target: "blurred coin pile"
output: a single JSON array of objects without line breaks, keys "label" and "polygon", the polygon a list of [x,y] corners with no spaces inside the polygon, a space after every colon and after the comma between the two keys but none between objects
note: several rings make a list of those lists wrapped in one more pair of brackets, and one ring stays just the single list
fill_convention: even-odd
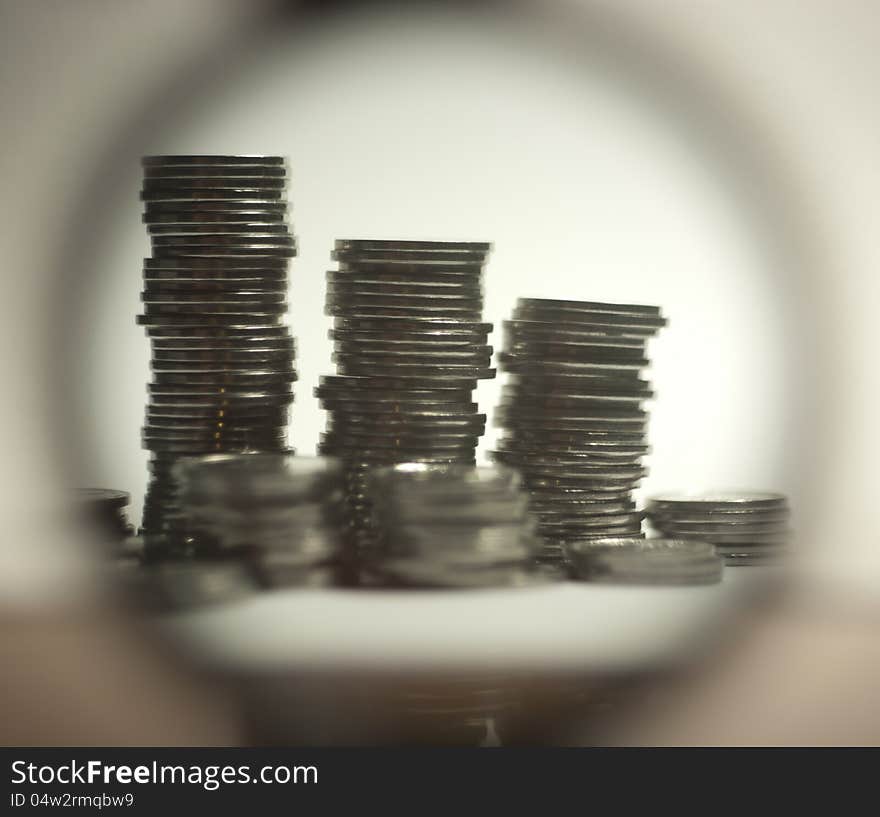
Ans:
[{"label": "blurred coin pile", "polygon": [[127,519],[126,508],[130,502],[130,493],[109,489],[89,488],[78,491],[78,501],[87,523],[92,525],[100,539],[110,544],[120,544],[135,532]]},{"label": "blurred coin pile", "polygon": [[697,540],[710,543],[728,565],[750,565],[767,563],[783,555],[789,536],[790,510],[786,496],[776,493],[728,492],[696,495],[680,494],[657,495],[649,502],[647,512],[650,524],[663,535],[685,540]]},{"label": "blurred coin pile", "polygon": [[175,468],[181,503],[190,525],[204,550],[219,559],[241,558],[254,567],[258,578],[265,586],[324,585],[333,579],[333,563],[339,552],[342,530],[343,472],[341,463],[330,458],[306,457],[269,453],[211,455],[181,460]]},{"label": "blurred coin pile", "polygon": [[484,243],[419,241],[338,240],[333,254],[339,268],[328,273],[327,313],[335,318],[330,337],[334,341],[336,376],[323,377],[315,392],[330,417],[318,450],[345,460],[351,561],[370,549],[372,538],[366,474],[372,466],[405,462],[474,464],[477,444],[485,428],[485,415],[479,413],[471,395],[479,379],[494,377],[487,337],[492,325],[482,322],[482,271],[491,245]]},{"label": "blurred coin pile", "polygon": [[573,578],[595,582],[625,584],[667,585],[712,584],[720,582],[724,564],[710,543],[678,539],[623,537],[571,543],[567,549]]},{"label": "blurred coin pile", "polygon": [[641,534],[641,517],[630,494],[647,472],[641,460],[650,451],[646,443],[647,413],[640,404],[654,395],[648,382],[638,376],[647,365],[646,343],[666,322],[658,307],[652,306],[525,298],[519,300],[512,319],[504,323],[504,350],[498,360],[507,377],[495,420],[504,431],[493,454],[496,460],[521,471],[544,542],[540,559],[550,563],[564,562],[566,546],[571,542]]},{"label": "blurred coin pile", "polygon": [[528,496],[521,490],[519,475],[510,468],[407,463],[374,470],[369,477],[378,550],[369,563],[369,570],[393,584],[414,587],[467,587],[512,586],[530,583],[534,578],[533,563],[539,544],[528,509]]},{"label": "blurred coin pile", "polygon": [[188,550],[194,545],[180,510],[172,468],[179,457],[214,452],[250,450],[286,451],[288,408],[293,399],[295,343],[284,320],[287,311],[288,259],[296,254],[296,245],[287,225],[287,166],[282,156],[185,155],[144,157],[143,216],[151,239],[153,256],[144,263],[143,314],[137,317],[152,342],[152,376],[142,442],[151,453],[150,475],[142,526],[149,543],[160,543],[159,552]]}]

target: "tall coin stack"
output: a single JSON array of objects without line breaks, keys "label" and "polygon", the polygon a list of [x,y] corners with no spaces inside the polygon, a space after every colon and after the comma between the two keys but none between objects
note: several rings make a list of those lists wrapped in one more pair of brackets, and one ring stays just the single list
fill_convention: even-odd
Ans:
[{"label": "tall coin stack", "polygon": [[315,392],[330,418],[319,451],[340,457],[347,465],[347,509],[350,537],[349,555],[353,564],[372,544],[366,474],[372,466],[405,462],[474,464],[477,444],[485,428],[485,415],[479,413],[471,395],[479,379],[494,377],[487,338],[492,325],[482,322],[482,271],[491,245],[484,243],[403,241],[338,240],[333,254],[339,269],[328,273],[327,313],[335,318],[330,335],[335,344],[336,376],[324,377]]},{"label": "tall coin stack", "polygon": [[641,513],[636,510],[631,494],[647,472],[641,460],[649,451],[646,441],[647,413],[640,404],[653,395],[649,383],[639,378],[640,370],[648,365],[646,342],[666,323],[658,307],[563,300],[520,299],[511,320],[504,323],[504,351],[498,359],[507,376],[495,420],[504,431],[493,458],[520,470],[544,543],[539,560],[551,563],[565,563],[568,543],[641,534]]},{"label": "tall coin stack", "polygon": [[296,254],[296,245],[287,223],[287,168],[284,158],[275,156],[145,156],[142,198],[145,203],[144,219],[152,241],[152,257],[144,260],[144,314],[137,317],[152,341],[152,375],[142,443],[151,453],[150,476],[142,527],[153,554],[189,552],[193,544],[181,511],[172,469],[179,457],[229,451],[287,451],[288,408],[293,399],[295,343],[285,322],[288,259]]},{"label": "tall coin stack", "polygon": [[684,540],[696,540],[711,543],[720,557],[730,566],[763,564],[783,556],[790,534],[789,527],[790,511],[787,498],[783,494],[751,492],[727,492],[695,495],[683,494],[669,494],[652,497],[647,509],[650,525],[663,535]]}]

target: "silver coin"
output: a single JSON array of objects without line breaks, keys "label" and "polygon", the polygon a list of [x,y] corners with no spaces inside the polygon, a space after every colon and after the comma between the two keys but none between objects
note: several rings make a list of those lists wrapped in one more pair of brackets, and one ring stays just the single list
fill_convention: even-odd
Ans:
[{"label": "silver coin", "polygon": [[457,367],[462,366],[472,369],[489,369],[491,362],[491,355],[487,353],[469,353],[465,352],[439,353],[424,352],[416,353],[399,351],[393,352],[354,353],[344,352],[334,352],[330,359],[340,367],[375,367],[380,369],[390,367],[408,366],[415,370],[431,371],[437,367]]},{"label": "silver coin", "polygon": [[441,277],[423,276],[392,276],[388,273],[380,274],[328,271],[326,275],[328,292],[338,292],[342,294],[394,294],[398,295],[463,294],[473,297],[482,297],[483,287],[480,279],[464,278],[453,278],[449,280]]},{"label": "silver coin", "polygon": [[454,267],[461,264],[469,266],[479,265],[485,262],[487,253],[479,250],[467,250],[421,249],[388,247],[371,249],[338,247],[332,251],[331,257],[338,261],[351,263],[372,262],[395,263],[395,262],[429,264],[433,262]]},{"label": "silver coin", "polygon": [[628,315],[642,315],[660,317],[660,307],[649,305],[595,302],[538,298],[520,298],[517,303],[518,306],[540,309],[568,309],[605,312]]},{"label": "silver coin", "polygon": [[469,289],[446,287],[421,287],[384,284],[371,285],[366,283],[361,283],[349,285],[337,283],[328,283],[326,289],[328,304],[351,304],[357,306],[361,305],[418,306],[437,300],[441,305],[458,306],[482,306],[483,300],[482,290],[476,287]]},{"label": "silver coin", "polygon": [[477,414],[468,408],[463,409],[454,405],[446,407],[442,404],[435,406],[428,405],[415,407],[411,409],[401,406],[391,411],[383,403],[365,404],[349,408],[341,405],[334,408],[333,415],[334,421],[353,422],[358,421],[365,422],[365,417],[376,423],[396,419],[402,422],[411,422],[441,420],[450,421],[465,421],[475,423],[485,423],[485,414]]},{"label": "silver coin", "polygon": [[355,363],[346,361],[338,364],[337,371],[340,375],[349,376],[374,376],[388,378],[400,378],[407,377],[419,379],[426,378],[448,378],[453,380],[488,379],[494,378],[496,374],[496,369],[480,366],[442,364],[412,364],[404,363],[375,365],[371,363]]},{"label": "silver coin", "polygon": [[614,324],[646,326],[660,328],[666,325],[667,321],[660,313],[659,308],[653,308],[653,311],[636,311],[624,309],[625,305],[605,304],[590,302],[564,301],[554,301],[542,299],[531,299],[519,298],[513,315],[525,317],[532,316],[554,320],[559,315],[567,316],[569,320],[577,321],[582,319],[588,322],[598,319]]},{"label": "silver coin", "polygon": [[617,479],[625,480],[641,478],[647,475],[647,468],[625,464],[619,465],[606,463],[599,465],[589,464],[578,458],[542,457],[535,455],[524,456],[514,453],[494,450],[489,452],[493,459],[515,468],[526,469],[532,474],[545,473],[551,475],[581,477],[592,477],[612,480]]},{"label": "silver coin", "polygon": [[428,452],[418,449],[393,450],[385,449],[359,449],[355,451],[338,451],[334,449],[325,450],[321,445],[318,452],[338,456],[347,461],[352,461],[369,466],[407,462],[433,464],[445,464],[468,463],[473,464],[474,458],[471,452]]},{"label": "silver coin", "polygon": [[[166,225],[198,225],[205,226],[216,225],[222,229],[247,229],[238,226],[254,223],[267,225],[271,230],[287,225],[287,205],[283,202],[269,202],[246,204],[234,201],[209,202],[202,206],[180,202],[159,203],[146,205],[142,218],[147,227],[148,232],[159,231],[152,229]],[[218,208],[217,204],[227,205]]]},{"label": "silver coin", "polygon": [[584,501],[561,498],[543,499],[530,496],[530,510],[543,521],[549,522],[558,519],[589,517],[599,517],[623,514],[631,514],[636,513],[634,502],[630,499],[614,501],[588,500]]},{"label": "silver coin", "polygon": [[219,290],[226,289],[286,289],[290,283],[285,269],[270,269],[264,270],[255,268],[214,270],[198,268],[191,270],[173,269],[169,270],[155,269],[144,270],[143,278],[145,286],[196,290],[203,289]]},{"label": "silver coin", "polygon": [[484,347],[491,352],[492,347],[487,344],[487,333],[445,332],[405,333],[358,332],[339,329],[332,329],[327,331],[330,339],[347,346],[362,346],[368,349],[376,347],[426,349],[435,348],[439,350]]},{"label": "silver coin", "polygon": [[[295,257],[297,253],[296,243],[281,242],[267,242],[245,242],[216,244],[197,242],[175,245],[153,244],[153,254],[156,259],[200,258],[204,259],[271,258],[286,259]],[[197,238],[197,236],[174,236],[180,238]]]},{"label": "silver coin", "polygon": [[616,455],[588,453],[555,452],[550,450],[525,450],[501,446],[497,446],[497,450],[502,454],[509,455],[519,462],[527,463],[539,458],[551,459],[556,462],[581,463],[587,466],[602,467],[608,466],[615,467],[623,466],[636,467],[642,465],[643,455],[639,453],[635,454],[620,454]]},{"label": "silver coin", "polygon": [[344,434],[349,432],[364,433],[388,429],[390,433],[437,434],[463,432],[481,436],[484,430],[484,423],[478,416],[474,418],[468,417],[463,419],[431,418],[415,419],[411,417],[400,418],[390,414],[383,415],[341,416],[335,411],[327,426],[327,432],[338,432]]},{"label": "silver coin", "polygon": [[787,497],[781,493],[765,492],[750,492],[731,491],[694,494],[661,494],[650,497],[651,508],[673,511],[681,510],[707,512],[719,512],[749,509],[775,509],[787,506],[788,502]]},{"label": "silver coin", "polygon": [[176,174],[173,170],[168,169],[147,175],[143,178],[141,192],[142,196],[148,197],[156,191],[175,190],[206,192],[210,193],[217,190],[285,190],[287,186],[286,174],[276,176],[256,175],[258,174],[228,176],[220,175],[204,176]]},{"label": "silver coin", "polygon": [[534,473],[524,468],[519,468],[523,478],[523,483],[531,492],[542,491],[547,495],[566,490],[571,490],[593,495],[604,495],[611,498],[626,498],[629,492],[639,486],[641,479],[610,479],[606,477],[582,476],[563,476],[541,473]]},{"label": "silver coin", "polygon": [[245,187],[229,187],[205,189],[196,189],[177,186],[141,190],[140,199],[147,204],[192,202],[201,208],[206,202],[225,201],[233,203],[237,206],[263,201],[280,203],[286,201],[286,190],[282,188],[260,187],[249,186]]},{"label": "silver coin", "polygon": [[275,323],[280,327],[284,316],[284,312],[249,312],[245,313],[237,312],[220,312],[205,314],[180,312],[176,313],[165,313],[153,311],[149,314],[136,315],[136,324],[165,331],[177,328],[195,330],[226,329],[246,326],[249,322],[253,326]]},{"label": "silver coin", "polygon": [[246,352],[231,353],[228,349],[217,352],[187,352],[179,350],[154,350],[152,354],[153,370],[160,370],[167,368],[185,368],[203,365],[207,370],[224,369],[234,369],[243,367],[254,366],[259,368],[276,367],[293,368],[294,357],[290,350],[283,350],[270,351],[253,349]]},{"label": "silver coin", "polygon": [[469,394],[463,395],[449,391],[425,392],[416,392],[393,394],[376,390],[364,390],[354,393],[348,393],[317,387],[314,391],[315,396],[320,398],[329,405],[352,403],[356,406],[348,406],[351,409],[362,403],[370,404],[379,403],[391,406],[406,406],[412,404],[427,406],[434,405],[455,406],[464,411],[476,411],[477,407]]},{"label": "silver coin", "polygon": [[558,397],[516,393],[512,395],[504,393],[497,407],[507,416],[526,418],[530,416],[540,419],[569,417],[573,419],[595,417],[644,425],[647,421],[647,413],[640,407],[644,399],[637,395],[591,395]]},{"label": "silver coin", "polygon": [[207,222],[167,222],[147,224],[147,231],[151,238],[162,236],[201,236],[205,235],[218,236],[231,236],[256,234],[263,235],[274,235],[284,239],[293,238],[286,223],[279,220],[278,222],[253,220],[246,222],[220,222],[215,220]]},{"label": "silver coin", "polygon": [[285,352],[289,355],[295,354],[296,346],[293,337],[255,337],[243,336],[232,341],[214,338],[190,338],[186,339],[176,338],[151,338],[151,346],[154,352],[171,353],[180,352],[209,355],[228,353],[246,355],[250,353],[256,354]]},{"label": "silver coin", "polygon": [[405,316],[380,318],[354,317],[336,318],[334,322],[334,328],[340,330],[414,333],[444,331],[456,331],[464,333],[490,333],[493,327],[492,323],[486,323],[478,321],[460,320],[452,318],[415,318]]},{"label": "silver coin", "polygon": [[293,393],[290,387],[290,381],[285,379],[275,387],[267,388],[260,383],[254,384],[249,381],[243,381],[239,384],[227,385],[221,385],[186,382],[180,384],[168,383],[148,383],[147,388],[150,394],[156,396],[162,395],[184,399],[189,397],[200,398],[209,398],[213,401],[253,398],[271,398],[284,399],[293,397]]},{"label": "silver coin", "polygon": [[539,305],[534,301],[528,302],[521,298],[514,311],[514,320],[519,318],[527,320],[533,318],[550,321],[559,321],[563,323],[583,323],[589,325],[597,324],[612,326],[636,327],[656,330],[666,325],[666,319],[659,314],[635,313],[622,313],[604,310],[594,310],[585,308]]},{"label": "silver coin", "polygon": [[615,324],[610,326],[576,323],[568,323],[558,320],[548,320],[530,317],[513,317],[501,323],[507,339],[525,344],[535,343],[603,345],[610,348],[624,350],[628,349],[644,351],[650,338],[642,333],[628,334],[627,327]]},{"label": "silver coin", "polygon": [[429,360],[451,355],[453,359],[471,359],[488,363],[493,351],[492,347],[484,344],[448,344],[428,342],[408,343],[398,341],[366,343],[357,344],[338,340],[335,346],[336,354],[344,358],[359,358],[368,360],[376,356],[420,356],[427,355]]},{"label": "silver coin", "polygon": [[409,240],[347,239],[337,239],[334,247],[339,250],[389,250],[446,251],[487,254],[492,248],[492,243],[486,242],[436,241],[432,240]]},{"label": "silver coin", "polygon": [[193,245],[215,247],[257,246],[262,245],[287,247],[295,244],[295,238],[289,234],[276,232],[277,228],[270,225],[269,231],[241,231],[229,232],[218,228],[211,232],[186,235],[164,234],[158,234],[151,236],[151,241],[154,248]]},{"label": "silver coin", "polygon": [[416,262],[399,263],[367,262],[350,263],[340,262],[337,269],[327,272],[328,280],[340,282],[366,280],[377,283],[392,282],[409,284],[482,286],[483,268],[481,264],[469,265],[458,265],[451,267],[435,263],[423,264]]},{"label": "silver coin", "polygon": [[[638,377],[640,370],[647,368],[650,364],[647,358],[635,355],[638,350],[631,349],[617,350],[605,350],[598,348],[594,352],[564,355],[545,348],[529,348],[524,350],[521,345],[508,343],[500,354],[505,370],[517,375],[517,380],[524,380],[524,376],[552,375],[561,377],[584,376],[600,376],[626,378]],[[616,354],[623,350],[624,355]]]},{"label": "silver coin", "polygon": [[462,309],[437,306],[425,307],[373,306],[352,307],[329,304],[325,307],[325,315],[335,317],[375,319],[396,318],[404,317],[411,318],[424,318],[429,319],[437,317],[452,318],[457,317],[463,320],[478,320],[482,312],[482,308],[472,308]]},{"label": "silver coin", "polygon": [[181,164],[164,163],[158,164],[144,165],[143,174],[145,179],[186,178],[206,179],[219,178],[242,178],[249,179],[272,178],[285,178],[288,170],[284,164],[230,163],[195,163]]},{"label": "silver coin", "polygon": [[286,157],[274,155],[248,154],[183,154],[169,155],[148,155],[141,158],[142,167],[149,167],[175,165],[187,166],[192,164],[213,165],[240,164],[269,165],[286,165],[287,161]]},{"label": "silver coin", "polygon": [[433,431],[429,433],[404,429],[394,430],[368,429],[352,429],[347,431],[337,430],[330,430],[322,434],[320,438],[322,442],[349,447],[360,445],[368,447],[412,447],[457,448],[468,446],[473,447],[478,441],[478,435],[467,429],[459,430],[448,430],[444,433]]},{"label": "silver coin", "polygon": [[385,343],[377,342],[368,344],[336,343],[335,354],[339,359],[352,358],[387,358],[391,360],[402,360],[406,358],[416,358],[432,361],[448,360],[453,363],[459,360],[488,360],[492,353],[492,347],[484,344],[469,344],[464,346],[458,345],[448,349],[439,344],[424,343],[420,346],[404,343]]},{"label": "silver coin", "polygon": [[202,304],[228,306],[236,306],[246,311],[253,308],[260,310],[264,305],[286,304],[287,294],[286,290],[279,292],[263,292],[227,290],[216,292],[197,291],[181,289],[176,289],[172,291],[156,291],[154,287],[141,292],[141,300],[146,304],[156,306],[163,306],[167,304],[173,306],[182,306],[192,304]]},{"label": "silver coin", "polygon": [[588,324],[583,322],[575,323],[566,323],[560,319],[552,320],[542,320],[518,317],[502,323],[504,330],[525,342],[531,339],[544,339],[554,342],[566,342],[591,341],[601,339],[614,343],[622,348],[643,349],[650,337],[650,330],[640,327],[631,327],[605,323],[598,321]]},{"label": "silver coin", "polygon": [[255,321],[212,323],[201,325],[171,324],[152,327],[148,327],[147,334],[151,341],[158,339],[171,340],[217,340],[232,341],[239,338],[290,338],[290,327],[286,324],[274,321]]},{"label": "silver coin", "polygon": [[344,438],[332,433],[321,434],[319,444],[322,451],[350,452],[381,451],[399,461],[406,461],[407,457],[403,456],[408,452],[455,455],[462,450],[471,457],[479,441],[475,435],[460,438],[438,437],[427,437],[420,439],[397,437],[360,437]]},{"label": "silver coin", "polygon": [[435,291],[441,295],[469,294],[479,297],[483,292],[482,277],[442,274],[436,276],[429,274],[396,274],[392,271],[371,273],[360,270],[330,270],[325,272],[327,291],[338,291],[342,293],[363,291],[367,294],[400,294],[425,295]]},{"label": "silver coin", "polygon": [[[746,520],[737,522],[705,523],[684,522],[668,519],[657,519],[657,523],[666,529],[679,531],[684,534],[691,533],[698,535],[704,535],[711,539],[713,535],[724,534],[751,534],[760,535],[780,533],[786,531],[788,522],[787,517],[772,522],[754,523]],[[656,519],[652,516],[652,521]]]},{"label": "silver coin", "polygon": [[640,513],[609,514],[574,514],[567,516],[561,514],[542,516],[539,523],[539,530],[558,530],[562,529],[573,530],[603,528],[617,528],[623,526],[634,526],[640,530],[642,517]]},{"label": "silver coin", "polygon": [[155,281],[151,280],[145,281],[143,295],[147,297],[166,298],[182,295],[186,300],[215,298],[221,300],[229,298],[236,300],[259,298],[272,298],[278,301],[287,297],[288,285],[286,281],[271,280],[260,282],[237,279],[230,279],[218,281],[195,279],[170,281],[166,279]]},{"label": "silver coin", "polygon": [[641,560],[651,560],[661,564],[711,560],[716,553],[712,545],[706,542],[662,538],[650,539],[620,537],[596,541],[572,544],[568,551],[572,559],[584,559],[591,560],[608,556],[630,558]]},{"label": "silver coin", "polygon": [[634,441],[641,439],[639,435],[633,435],[636,439],[615,439],[607,435],[600,439],[592,438],[577,440],[563,438],[564,442],[548,438],[542,440],[540,435],[529,440],[509,435],[498,440],[498,448],[515,452],[540,454],[543,450],[549,456],[607,456],[611,457],[622,456],[644,456],[650,453],[650,445]]},{"label": "silver coin", "polygon": [[[650,384],[632,376],[627,379],[600,374],[568,376],[549,373],[543,375],[528,376],[521,374],[515,374],[507,379],[503,392],[503,397],[511,397],[516,400],[539,400],[548,405],[564,402],[628,397],[645,400],[650,399],[653,394]],[[506,371],[510,372],[509,366]]]},{"label": "silver coin", "polygon": [[716,545],[758,545],[783,544],[791,538],[791,530],[785,529],[763,533],[733,530],[724,533],[705,531],[671,529],[664,526],[663,530],[664,534],[683,539],[693,539],[711,542]]},{"label": "silver coin", "polygon": [[[551,430],[556,427],[560,432],[569,431],[591,433],[622,434],[644,436],[646,421],[639,418],[617,417],[591,417],[586,414],[581,418],[561,415],[552,412],[536,413],[525,413],[510,408],[498,407],[495,416],[496,426],[516,434],[523,432],[539,434],[544,430]],[[559,426],[554,424],[555,419],[559,421]]]},{"label": "silver coin", "polygon": [[263,275],[286,273],[289,263],[285,258],[236,256],[211,258],[194,256],[178,258],[144,258],[143,265],[145,271],[173,271],[180,277],[192,274],[196,277],[204,277],[205,273],[199,271],[208,271],[211,277],[233,273],[240,270],[246,275],[256,274]]}]

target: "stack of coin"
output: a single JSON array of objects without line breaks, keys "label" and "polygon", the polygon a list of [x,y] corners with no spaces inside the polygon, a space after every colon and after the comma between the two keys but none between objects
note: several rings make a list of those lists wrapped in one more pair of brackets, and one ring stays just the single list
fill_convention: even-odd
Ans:
[{"label": "stack of coin", "polygon": [[482,322],[482,270],[491,245],[484,243],[409,241],[338,240],[334,253],[339,268],[328,273],[327,313],[335,318],[330,335],[335,345],[336,376],[324,377],[315,392],[330,415],[319,450],[343,458],[347,467],[350,543],[353,562],[371,546],[370,513],[366,490],[366,473],[372,466],[405,462],[474,464],[476,447],[485,427],[485,415],[479,414],[471,395],[479,379],[494,377],[487,337],[492,325]]},{"label": "stack of coin", "polygon": [[111,544],[120,544],[134,532],[127,518],[126,508],[130,502],[130,494],[122,491],[107,489],[90,488],[79,490],[79,502],[87,522],[92,525],[101,540]]},{"label": "stack of coin", "polygon": [[420,463],[406,463],[374,470],[369,479],[378,547],[369,564],[370,572],[396,585],[415,587],[477,587],[522,585],[536,580],[532,567],[539,544],[528,509],[528,496],[521,490],[519,477],[515,471],[505,468],[462,465],[432,465]]},{"label": "stack of coin", "polygon": [[151,339],[153,380],[148,386],[149,398],[142,441],[151,454],[151,477],[144,508],[143,529],[154,552],[187,551],[193,544],[180,511],[172,469],[179,456],[243,450],[284,451],[294,372],[294,342],[285,323],[288,261],[297,248],[287,225],[287,170],[284,158],[273,156],[153,156],[144,158],[144,216],[154,252],[144,265],[144,314],[137,317]]},{"label": "stack of coin", "polygon": [[206,551],[209,542],[216,559],[241,557],[254,566],[261,581],[268,586],[315,585],[329,583],[333,578],[332,563],[339,553],[342,530],[343,470],[340,462],[328,458],[306,457],[267,453],[210,455],[184,459],[175,468],[182,503],[191,527]]},{"label": "stack of coin", "polygon": [[495,421],[504,430],[493,457],[521,471],[544,542],[540,559],[551,564],[564,562],[568,542],[640,534],[641,518],[630,493],[647,473],[641,459],[647,454],[646,433],[647,413],[640,404],[653,395],[649,383],[639,378],[640,370],[648,365],[645,343],[666,323],[658,307],[530,298],[519,300],[512,320],[504,323],[504,351],[498,358],[507,376]]},{"label": "stack of coin", "polygon": [[781,493],[727,492],[695,495],[681,494],[658,495],[650,500],[647,511],[651,526],[665,536],[712,543],[728,565],[747,565],[762,564],[778,558],[783,554],[789,535],[790,511],[787,498]]},{"label": "stack of coin", "polygon": [[433,674],[427,678],[415,680],[398,689],[390,689],[384,702],[388,709],[385,717],[392,726],[391,738],[396,744],[415,745],[481,746],[491,740],[494,725],[501,718],[516,710],[519,703],[519,687],[506,676],[475,673],[471,675],[439,677]]},{"label": "stack of coin", "polygon": [[567,549],[573,578],[594,582],[624,584],[673,585],[712,584],[720,582],[724,565],[710,543],[678,539],[625,537],[572,542]]}]

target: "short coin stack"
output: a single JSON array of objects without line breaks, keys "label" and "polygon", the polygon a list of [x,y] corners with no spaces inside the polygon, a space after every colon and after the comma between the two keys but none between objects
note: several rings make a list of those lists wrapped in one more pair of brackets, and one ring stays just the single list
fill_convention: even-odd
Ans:
[{"label": "short coin stack", "polygon": [[369,482],[378,541],[377,551],[370,565],[370,570],[393,584],[414,587],[468,587],[511,586],[531,583],[535,578],[531,565],[540,544],[534,533],[534,524],[527,511],[528,497],[521,489],[519,476],[511,469],[460,465],[434,465],[407,463],[372,471]]},{"label": "short coin stack", "polygon": [[143,528],[152,553],[186,552],[193,544],[179,509],[172,469],[179,456],[246,450],[284,451],[294,372],[294,342],[284,321],[287,309],[287,262],[297,249],[287,223],[287,168],[282,156],[151,156],[143,159],[145,216],[154,254],[144,262],[144,314],[138,317],[151,340],[153,377],[143,432],[144,446],[151,451],[150,480],[144,509]]},{"label": "short coin stack", "polygon": [[782,556],[789,536],[790,511],[787,499],[782,493],[727,492],[696,495],[680,494],[659,495],[651,499],[647,509],[650,525],[665,536],[712,543],[728,565],[750,565],[766,563]]},{"label": "short coin stack", "polygon": [[552,563],[564,562],[567,543],[609,537],[632,536],[641,532],[641,514],[636,510],[631,493],[647,472],[640,461],[649,451],[646,440],[647,413],[640,404],[653,395],[649,383],[639,378],[640,370],[648,365],[646,342],[666,323],[658,307],[530,298],[519,300],[512,320],[504,323],[504,351],[499,358],[502,369],[509,374],[495,420],[504,432],[494,453],[495,459],[521,471],[544,542],[540,560]]},{"label": "short coin stack", "polygon": [[713,584],[721,581],[723,564],[711,544],[704,542],[662,538],[611,538],[602,540],[573,542],[568,549],[568,556],[574,578],[601,583],[626,584],[671,585]]},{"label": "short coin stack", "polygon": [[485,415],[479,414],[472,395],[479,379],[494,377],[487,337],[492,325],[482,322],[482,271],[491,245],[484,243],[417,241],[338,240],[334,252],[339,268],[328,273],[327,313],[335,318],[330,335],[334,342],[337,376],[324,377],[315,392],[330,417],[319,451],[342,458],[347,465],[349,525],[352,561],[371,546],[370,511],[366,491],[366,472],[373,466],[405,462],[474,464],[477,444],[485,428]]},{"label": "short coin stack", "polygon": [[192,529],[201,541],[210,542],[215,556],[220,559],[240,557],[254,566],[262,583],[269,586],[314,585],[330,583],[333,579],[333,562],[339,553],[342,530],[343,471],[340,462],[331,459],[267,453],[245,453],[191,458],[181,461],[176,467],[181,501]]},{"label": "short coin stack", "polygon": [[95,531],[101,540],[113,544],[121,544],[125,539],[133,534],[133,530],[127,519],[126,508],[130,502],[130,495],[126,492],[110,489],[89,488],[80,490],[78,494],[79,505],[84,513],[86,521],[95,527]]}]

